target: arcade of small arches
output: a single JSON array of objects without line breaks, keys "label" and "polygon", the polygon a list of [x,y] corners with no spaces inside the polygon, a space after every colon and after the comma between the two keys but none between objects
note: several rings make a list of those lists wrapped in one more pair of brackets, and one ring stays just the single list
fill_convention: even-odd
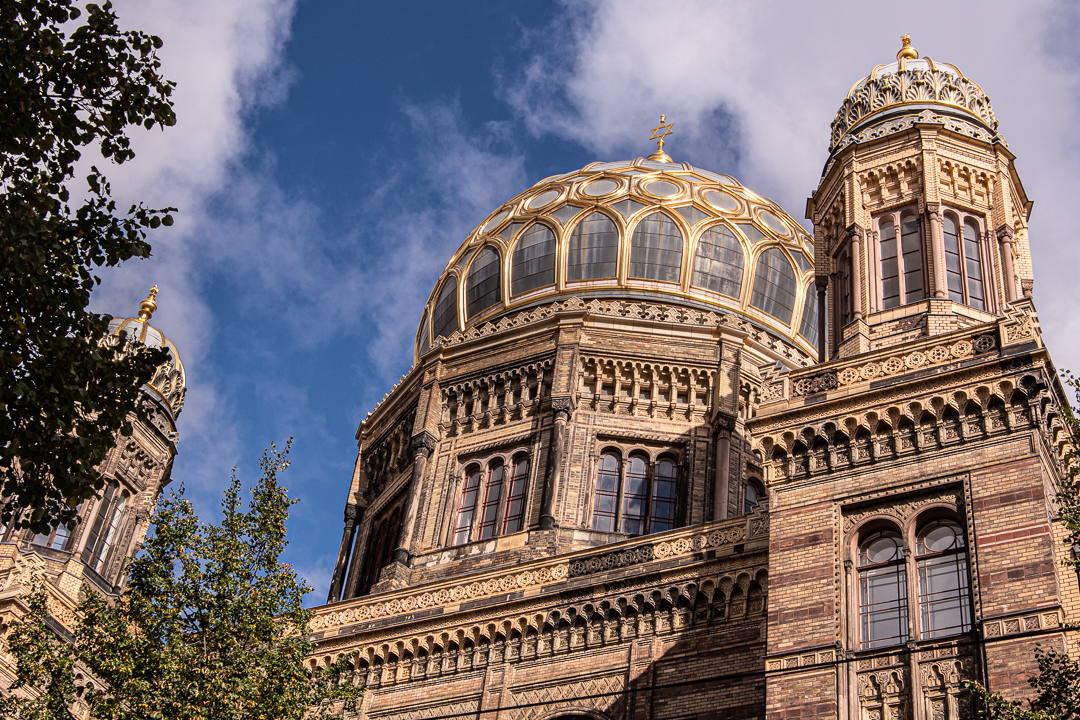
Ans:
[{"label": "arcade of small arches", "polygon": [[[354,681],[373,689],[472,671],[497,663],[536,660],[564,653],[588,650],[730,622],[762,619],[767,606],[768,581],[766,568],[757,568],[648,591],[550,609],[542,613],[445,630],[435,633],[361,647],[353,665]],[[343,654],[356,648],[343,649],[310,661],[311,670],[332,665]]]},{"label": "arcade of small arches", "polygon": [[825,420],[796,432],[788,431],[779,435],[764,433],[754,439],[755,450],[764,463],[769,482],[775,482],[926,450],[1014,429],[1032,423],[1042,426],[1059,458],[1067,450],[1068,438],[1054,402],[1043,381],[1033,375],[1025,375],[1018,380],[1004,379],[992,385],[984,384],[945,395],[930,395],[855,416]]}]

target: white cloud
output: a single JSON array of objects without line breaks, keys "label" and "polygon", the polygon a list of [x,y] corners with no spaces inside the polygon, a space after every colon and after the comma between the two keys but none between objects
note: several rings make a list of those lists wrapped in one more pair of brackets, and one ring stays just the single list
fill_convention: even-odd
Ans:
[{"label": "white cloud", "polygon": [[1050,346],[1061,367],[1080,367],[1080,341],[1071,294],[1078,250],[1072,231],[1071,204],[1080,192],[1075,124],[1080,59],[1067,29],[1078,26],[1076,7],[1065,3],[963,3],[913,2],[892,5],[857,3],[704,2],[656,3],[645,0],[598,0],[567,5],[554,26],[530,34],[536,51],[525,71],[503,89],[507,98],[531,132],[573,139],[602,157],[643,155],[650,149],[642,130],[653,126],[662,111],[677,125],[667,148],[676,159],[688,159],[704,167],[732,172],[749,186],[777,200],[798,219],[827,156],[829,122],[849,87],[877,64],[892,61],[901,33],[911,33],[916,47],[936,59],[955,63],[989,92],[1029,193],[1037,201],[1031,231],[1036,267],[1036,300]]}]

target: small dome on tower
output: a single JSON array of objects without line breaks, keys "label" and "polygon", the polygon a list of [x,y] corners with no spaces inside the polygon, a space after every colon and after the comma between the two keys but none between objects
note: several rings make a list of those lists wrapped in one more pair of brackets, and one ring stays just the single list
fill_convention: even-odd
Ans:
[{"label": "small dome on tower", "polygon": [[901,48],[895,62],[879,65],[867,76],[852,86],[832,122],[829,150],[832,154],[854,142],[864,142],[907,129],[915,122],[943,124],[947,129],[985,141],[1005,144],[998,134],[998,123],[988,96],[978,84],[966,77],[956,66],[921,56],[912,45],[909,35],[903,35]]},{"label": "small dome on tower", "polygon": [[159,366],[150,382],[145,386],[169,415],[168,420],[174,423],[182,409],[186,390],[186,373],[175,345],[157,328],[148,323],[157,308],[155,299],[159,289],[154,285],[147,298],[140,303],[140,311],[137,317],[115,318],[109,323],[109,336],[114,337],[126,333],[128,341],[139,341],[148,347],[164,349],[169,353],[169,360]]}]

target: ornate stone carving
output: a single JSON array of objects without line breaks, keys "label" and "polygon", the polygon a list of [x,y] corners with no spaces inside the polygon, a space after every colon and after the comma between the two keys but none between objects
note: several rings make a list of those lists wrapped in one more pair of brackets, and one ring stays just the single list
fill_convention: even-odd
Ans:
[{"label": "ornate stone carving", "polygon": [[135,440],[130,440],[125,444],[117,465],[117,471],[129,480],[141,490],[146,488],[147,484],[152,477],[157,464],[149,454],[139,446]]},{"label": "ornate stone carving", "polygon": [[835,371],[826,371],[826,372],[804,377],[794,380],[793,385],[793,391],[795,396],[803,396],[810,395],[838,388],[838,379]]},{"label": "ornate stone carving", "polygon": [[907,488],[900,491],[891,498],[868,505],[857,506],[844,512],[844,531],[849,531],[869,516],[884,515],[894,518],[901,525],[927,504],[944,502],[959,511],[963,502],[962,490],[958,488],[939,490],[904,499]]}]

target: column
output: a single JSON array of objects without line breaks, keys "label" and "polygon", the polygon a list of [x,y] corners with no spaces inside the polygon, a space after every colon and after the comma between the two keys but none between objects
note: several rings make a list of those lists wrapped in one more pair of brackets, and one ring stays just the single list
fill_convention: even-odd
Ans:
[{"label": "column", "polygon": [[729,484],[730,480],[730,438],[731,430],[727,425],[735,423],[726,417],[718,416],[716,456],[713,521],[728,518],[728,508],[730,492]]},{"label": "column", "polygon": [[1014,269],[1014,261],[1012,243],[1014,233],[1012,228],[1008,225],[1002,225],[995,232],[1000,243],[1000,252],[1002,260],[1002,270],[1005,295],[1004,302],[1008,303],[1016,299],[1016,283]]},{"label": "column", "polygon": [[329,592],[327,602],[331,604],[340,600],[345,571],[348,566],[356,527],[357,513],[357,508],[356,504],[348,503],[344,512],[344,528],[342,538]]},{"label": "column", "polygon": [[940,209],[940,203],[926,203],[926,210],[930,236],[928,245],[930,251],[928,260],[929,276],[929,285],[927,297],[948,298],[944,267],[944,253],[943,234]]},{"label": "column", "polygon": [[851,257],[851,284],[852,320],[854,322],[861,320],[863,316],[862,309],[862,233],[853,227],[849,231],[849,245]]},{"label": "column", "polygon": [[411,542],[415,525],[419,502],[427,461],[435,447],[437,439],[425,430],[412,438],[411,445],[414,455],[413,465],[407,498],[397,541],[397,546],[391,558],[391,562],[395,562],[407,567],[411,554]]},{"label": "column", "polygon": [[826,340],[827,336],[828,321],[827,312],[827,299],[828,279],[828,275],[816,275],[815,282],[817,293],[818,315],[818,344],[819,362],[825,362],[827,359],[827,344]]},{"label": "column", "polygon": [[551,405],[554,415],[554,421],[552,426],[542,499],[540,518],[540,530],[550,530],[556,526],[555,509],[564,451],[566,427],[573,409],[573,400],[569,397],[552,398]]}]

